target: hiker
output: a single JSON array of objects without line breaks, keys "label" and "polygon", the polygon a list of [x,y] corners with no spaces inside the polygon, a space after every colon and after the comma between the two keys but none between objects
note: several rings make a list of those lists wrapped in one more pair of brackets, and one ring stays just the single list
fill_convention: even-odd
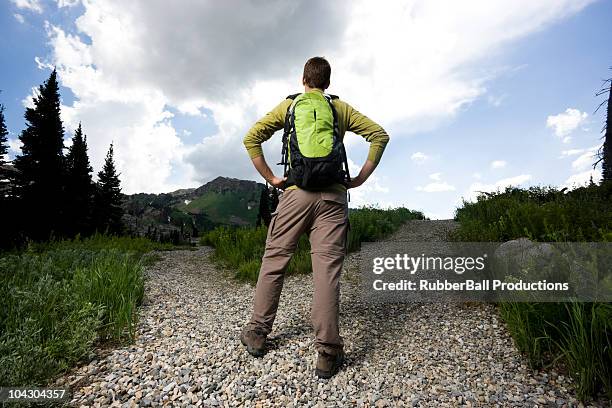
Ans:
[{"label": "hiker", "polygon": [[[339,281],[347,246],[347,236],[349,227],[347,189],[361,186],[374,171],[382,155],[389,138],[383,128],[337,97],[324,92],[330,86],[331,66],[323,57],[313,57],[306,62],[303,73],[304,93],[289,96],[263,117],[247,132],[243,142],[256,169],[269,184],[284,191],[269,224],[264,253],[256,287],[252,317],[242,331],[240,338],[250,354],[257,357],[263,357],[267,335],[271,332],[277,310],[286,268],[296,248],[299,237],[305,232],[310,239],[314,287],[311,318],[315,333],[315,344],[318,354],[315,374],[322,378],[329,378],[337,372],[344,359],[343,340],[339,333]],[[370,144],[367,160],[356,177],[350,178],[346,155],[342,141],[346,130],[364,137]],[[285,171],[282,177],[276,177],[266,162],[261,145],[279,129],[284,129],[282,159]]]}]

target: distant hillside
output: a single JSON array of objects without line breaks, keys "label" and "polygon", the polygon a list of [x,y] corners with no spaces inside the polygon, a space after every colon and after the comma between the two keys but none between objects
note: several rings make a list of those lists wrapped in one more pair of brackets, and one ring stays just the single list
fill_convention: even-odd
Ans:
[{"label": "distant hillside", "polygon": [[244,226],[255,225],[259,209],[259,202],[262,190],[266,187],[258,182],[222,177],[218,177],[198,188],[192,189],[183,189],[168,193],[156,194],[150,194],[142,193],[124,196],[125,222],[130,232],[140,235],[154,235],[169,234],[175,231],[195,235],[220,225],[227,225]]}]

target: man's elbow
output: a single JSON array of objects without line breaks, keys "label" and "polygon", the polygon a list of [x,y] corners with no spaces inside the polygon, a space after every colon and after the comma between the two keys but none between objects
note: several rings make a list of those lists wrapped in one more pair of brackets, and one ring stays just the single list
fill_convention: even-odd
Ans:
[{"label": "man's elbow", "polygon": [[387,144],[388,143],[390,139],[389,135],[385,132],[384,133],[381,138],[381,141],[385,144]]},{"label": "man's elbow", "polygon": [[385,145],[389,142],[390,138],[388,134],[382,127],[379,133],[376,138],[376,139],[381,145]]},{"label": "man's elbow", "polygon": [[253,143],[252,140],[252,136],[248,133],[247,133],[242,140],[242,142],[244,146],[248,151],[249,147],[252,147]]}]

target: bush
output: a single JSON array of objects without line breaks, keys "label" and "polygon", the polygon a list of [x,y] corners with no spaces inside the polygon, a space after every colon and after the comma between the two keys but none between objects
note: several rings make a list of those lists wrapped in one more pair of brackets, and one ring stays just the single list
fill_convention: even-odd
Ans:
[{"label": "bush", "polygon": [[169,248],[141,238],[110,237],[98,235],[91,238],[31,245],[28,250],[21,253],[4,254],[0,259],[0,383],[15,386],[45,385],[48,380],[70,367],[89,353],[97,341],[132,339],[134,332],[135,307],[143,300],[143,284],[141,255],[149,250]]},{"label": "bush", "polygon": [[[567,192],[550,187],[533,187],[528,189],[508,188],[503,192],[480,195],[475,203],[464,203],[456,212],[456,219],[461,223],[453,235],[454,239],[462,241],[505,241],[525,236],[534,241],[562,242],[599,241],[612,242],[612,212],[609,207],[612,200],[612,182],[580,188]],[[609,303],[500,303],[500,312],[519,350],[525,353],[532,367],[536,368],[559,360],[563,362],[576,382],[576,390],[579,397],[583,399],[594,396],[602,389],[612,398],[612,307]]]},{"label": "bush", "polygon": [[491,241],[505,241],[521,237],[527,237],[536,241],[549,242],[610,241],[612,228],[612,212],[610,208],[612,197],[612,182],[604,185],[583,187],[566,193],[550,187],[532,187],[527,190],[509,187],[503,192],[480,195],[475,203],[464,202],[462,207],[456,210],[455,219],[460,222],[460,228],[453,234],[457,240],[478,242]]}]

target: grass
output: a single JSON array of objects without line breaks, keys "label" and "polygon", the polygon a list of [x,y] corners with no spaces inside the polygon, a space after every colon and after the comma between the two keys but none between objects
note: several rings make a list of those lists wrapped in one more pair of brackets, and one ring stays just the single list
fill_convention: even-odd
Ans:
[{"label": "grass", "polygon": [[554,329],[558,331],[558,339],[553,340],[564,359],[577,384],[577,393],[583,397],[595,395],[600,388],[606,390],[609,397],[611,393],[612,367],[612,305],[608,303],[566,303],[565,305],[567,319],[561,320],[558,325],[553,324]]},{"label": "grass", "polygon": [[143,296],[143,254],[154,249],[170,249],[170,246],[157,244],[143,238],[112,237],[97,235],[90,238],[51,242],[44,244],[32,244],[25,251],[0,254],[0,384],[15,386],[45,385],[49,380],[75,364],[89,354],[97,342],[131,340],[134,334],[136,306],[141,303]]},{"label": "grass", "polygon": [[[200,244],[213,246],[215,250],[212,258],[224,267],[235,270],[235,278],[256,283],[264,251],[267,227],[249,228],[238,228],[220,227],[204,234],[201,238]],[[358,209],[351,209],[349,214],[350,226],[348,241],[348,247],[349,251],[359,250],[361,242],[374,241],[390,234],[406,221],[414,219],[424,219],[423,214],[417,211],[412,211],[405,208],[398,208],[386,210],[372,207],[365,207]],[[288,266],[287,273],[307,273],[311,271],[310,245],[305,235],[300,238],[296,250]]]},{"label": "grass", "polygon": [[[502,192],[480,195],[475,203],[465,203],[457,210],[455,218],[461,223],[453,235],[454,239],[462,241],[505,241],[522,237],[544,242],[612,242],[612,182],[575,189],[569,192],[551,187],[533,187],[529,189],[508,188]],[[576,383],[576,392],[581,399],[586,400],[603,392],[612,398],[612,306],[608,303],[591,303],[569,302],[565,303],[504,303],[499,305],[500,313],[518,348],[527,356],[532,367],[537,368],[559,363],[566,367]]]},{"label": "grass", "polygon": [[551,187],[533,187],[529,189],[509,188],[502,192],[479,196],[475,203],[465,203],[456,212],[456,220],[460,222],[460,227],[455,234],[455,238],[462,241],[482,242],[497,241],[505,241],[521,237],[527,237],[535,241],[550,242],[575,242],[612,241],[612,212],[609,207],[612,196],[612,182],[601,186],[584,187],[566,193]]}]

